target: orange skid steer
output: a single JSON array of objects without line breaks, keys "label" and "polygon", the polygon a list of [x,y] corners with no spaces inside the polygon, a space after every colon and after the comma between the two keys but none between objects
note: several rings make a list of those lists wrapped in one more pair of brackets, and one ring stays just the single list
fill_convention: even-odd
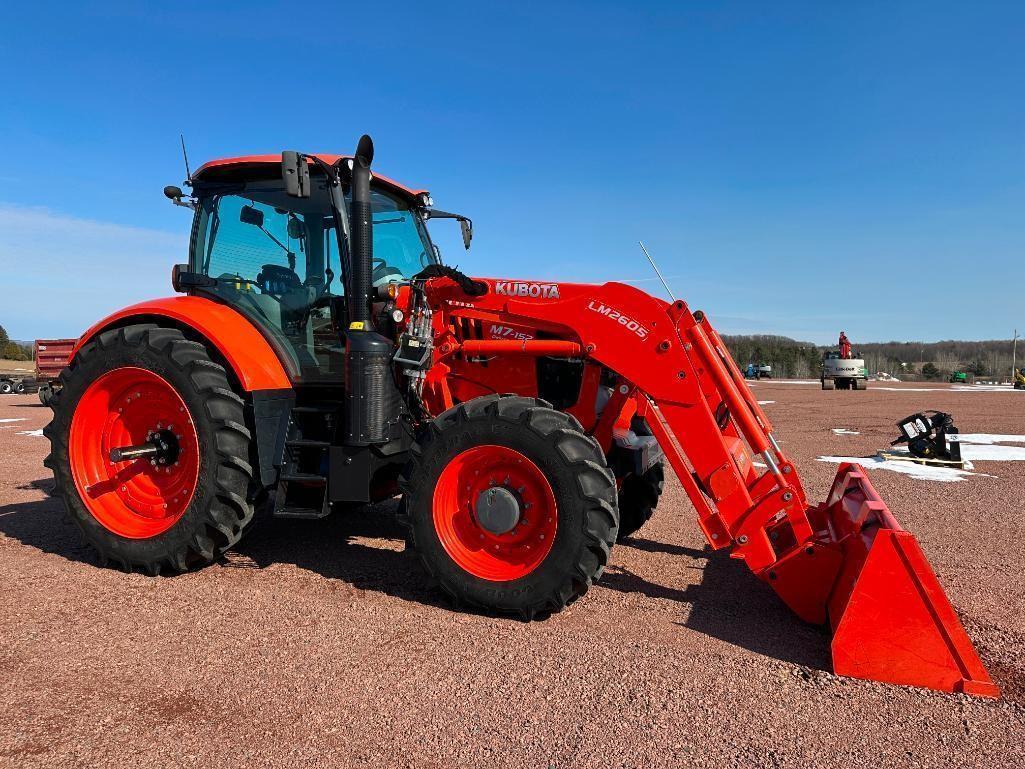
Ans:
[{"label": "orange skid steer", "polygon": [[795,467],[773,436],[772,427],[707,316],[679,301],[668,303],[624,284],[591,285],[472,277],[443,264],[427,228],[434,219],[458,220],[467,249],[473,234],[469,218],[436,209],[429,195],[370,172],[374,145],[364,136],[353,157],[286,153],[213,161],[189,177],[190,195],[170,186],[164,194],[195,212],[188,264],[175,266],[172,283],[183,296],[142,303],[103,320],[82,336],[54,398],[49,465],[70,517],[107,562],[152,573],[180,572],[212,562],[244,536],[261,504],[282,518],[321,518],[348,504],[402,496],[398,512],[409,546],[435,584],[460,603],[534,619],[564,608],[600,578],[615,543],[638,530],[656,509],[667,462],[696,508],[699,525],[712,548],[727,548],[807,623],[830,623],[836,674],[987,696],[999,696],[914,536],[902,529],[858,465],[842,464],[825,502],[810,506]]}]

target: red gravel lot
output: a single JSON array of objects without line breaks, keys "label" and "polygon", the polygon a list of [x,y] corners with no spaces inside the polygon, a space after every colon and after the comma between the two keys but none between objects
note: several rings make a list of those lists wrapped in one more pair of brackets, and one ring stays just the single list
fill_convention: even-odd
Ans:
[{"label": "red gravel lot", "polygon": [[[992,701],[837,678],[829,673],[828,636],[799,622],[740,564],[705,551],[691,506],[674,478],[654,519],[632,543],[614,548],[611,566],[599,585],[569,610],[537,624],[454,612],[406,555],[389,506],[318,522],[263,521],[222,563],[186,576],[154,579],[100,568],[47,494],[46,439],[17,433],[42,428],[50,415],[29,396],[4,396],[0,406],[0,429],[0,766],[431,766],[559,767],[746,766],[950,766],[1021,767],[1025,762],[1025,556],[1023,550],[1025,464],[1006,462],[977,463],[979,471],[995,474],[943,485],[876,470],[872,479],[901,522],[917,536],[1005,697]],[[868,455],[889,443],[897,419],[925,407],[952,411],[962,432],[1025,434],[1025,393],[891,390],[824,393],[816,386],[761,382],[755,390],[799,467],[812,499],[824,497],[836,466],[814,461],[821,454]],[[861,435],[833,435],[842,426]]]}]

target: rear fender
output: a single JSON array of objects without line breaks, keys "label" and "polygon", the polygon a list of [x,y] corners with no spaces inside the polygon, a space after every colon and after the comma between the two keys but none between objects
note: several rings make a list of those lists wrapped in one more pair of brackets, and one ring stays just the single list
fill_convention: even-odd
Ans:
[{"label": "rear fender", "polygon": [[72,357],[87,343],[99,333],[110,328],[120,327],[133,322],[158,322],[162,317],[172,321],[172,325],[190,328],[210,343],[228,364],[244,391],[291,389],[292,383],[281,359],[257,328],[241,314],[227,306],[202,297],[180,296],[147,301],[123,309],[101,320],[82,335],[75,346]]}]

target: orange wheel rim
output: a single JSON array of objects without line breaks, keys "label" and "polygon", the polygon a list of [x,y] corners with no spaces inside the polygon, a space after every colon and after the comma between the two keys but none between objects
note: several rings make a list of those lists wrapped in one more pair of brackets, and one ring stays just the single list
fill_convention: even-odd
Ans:
[{"label": "orange wheel rim", "polygon": [[[450,461],[439,477],[433,497],[433,520],[440,542],[453,561],[469,574],[490,581],[511,581],[530,574],[545,560],[553,545],[557,529],[557,505],[551,485],[540,468],[522,453],[503,446],[483,445],[463,451]],[[505,499],[514,499],[519,511],[514,525],[509,530],[498,533],[484,526],[476,509],[482,494],[498,488]]]},{"label": "orange wheel rim", "polygon": [[[157,374],[141,368],[125,367],[110,371],[91,383],[79,401],[72,419],[69,440],[70,467],[78,495],[92,516],[109,531],[126,538],[141,539],[153,537],[170,529],[186,511],[195,493],[199,472],[199,446],[194,424],[183,400],[171,384]],[[111,449],[145,444],[152,438],[169,448],[158,456],[115,462],[111,460]]]}]

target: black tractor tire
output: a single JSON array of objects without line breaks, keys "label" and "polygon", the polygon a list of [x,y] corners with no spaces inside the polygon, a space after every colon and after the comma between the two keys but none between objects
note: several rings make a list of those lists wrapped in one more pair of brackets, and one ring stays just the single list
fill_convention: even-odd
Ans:
[{"label": "black tractor tire", "polygon": [[822,390],[835,390],[835,385],[834,380],[830,379],[822,379],[821,382]]},{"label": "black tractor tire", "polygon": [[652,517],[664,487],[664,464],[660,460],[641,475],[632,473],[623,479],[618,495],[618,504],[620,516],[620,525],[616,542],[621,542],[634,534]]},{"label": "black tractor tire", "polygon": [[[543,400],[510,395],[487,395],[459,405],[437,416],[411,450],[411,458],[399,482],[405,498],[400,517],[408,532],[407,540],[433,582],[457,603],[532,620],[560,611],[581,596],[602,576],[619,528],[616,482],[600,446],[571,415],[556,410]],[[454,459],[473,447],[495,445],[519,452],[543,472],[555,497],[557,525],[549,553],[528,574],[503,581],[482,578],[461,567],[445,549],[434,521],[434,495],[440,476]]]},{"label": "black tractor tire", "polygon": [[[244,401],[232,388],[225,368],[212,360],[205,345],[186,339],[180,331],[147,323],[105,331],[83,347],[60,376],[60,387],[52,394],[53,419],[43,432],[51,444],[51,452],[43,463],[55,473],[55,495],[63,500],[68,518],[80,530],[84,540],[98,552],[102,562],[130,571],[140,570],[153,576],[164,571],[178,573],[209,564],[238,542],[252,522],[254,510],[248,495],[254,477],[249,454],[251,433],[245,426]],[[141,368],[159,375],[173,387],[188,409],[199,445],[199,472],[193,497],[179,519],[166,531],[146,538],[128,538],[115,533],[99,522],[81,500],[72,474],[69,453],[69,435],[74,414],[83,393],[101,376],[113,370],[129,367]]]},{"label": "black tractor tire", "polygon": [[0,383],[0,394],[9,394],[13,392],[14,386],[12,382],[8,380],[2,380]]}]

